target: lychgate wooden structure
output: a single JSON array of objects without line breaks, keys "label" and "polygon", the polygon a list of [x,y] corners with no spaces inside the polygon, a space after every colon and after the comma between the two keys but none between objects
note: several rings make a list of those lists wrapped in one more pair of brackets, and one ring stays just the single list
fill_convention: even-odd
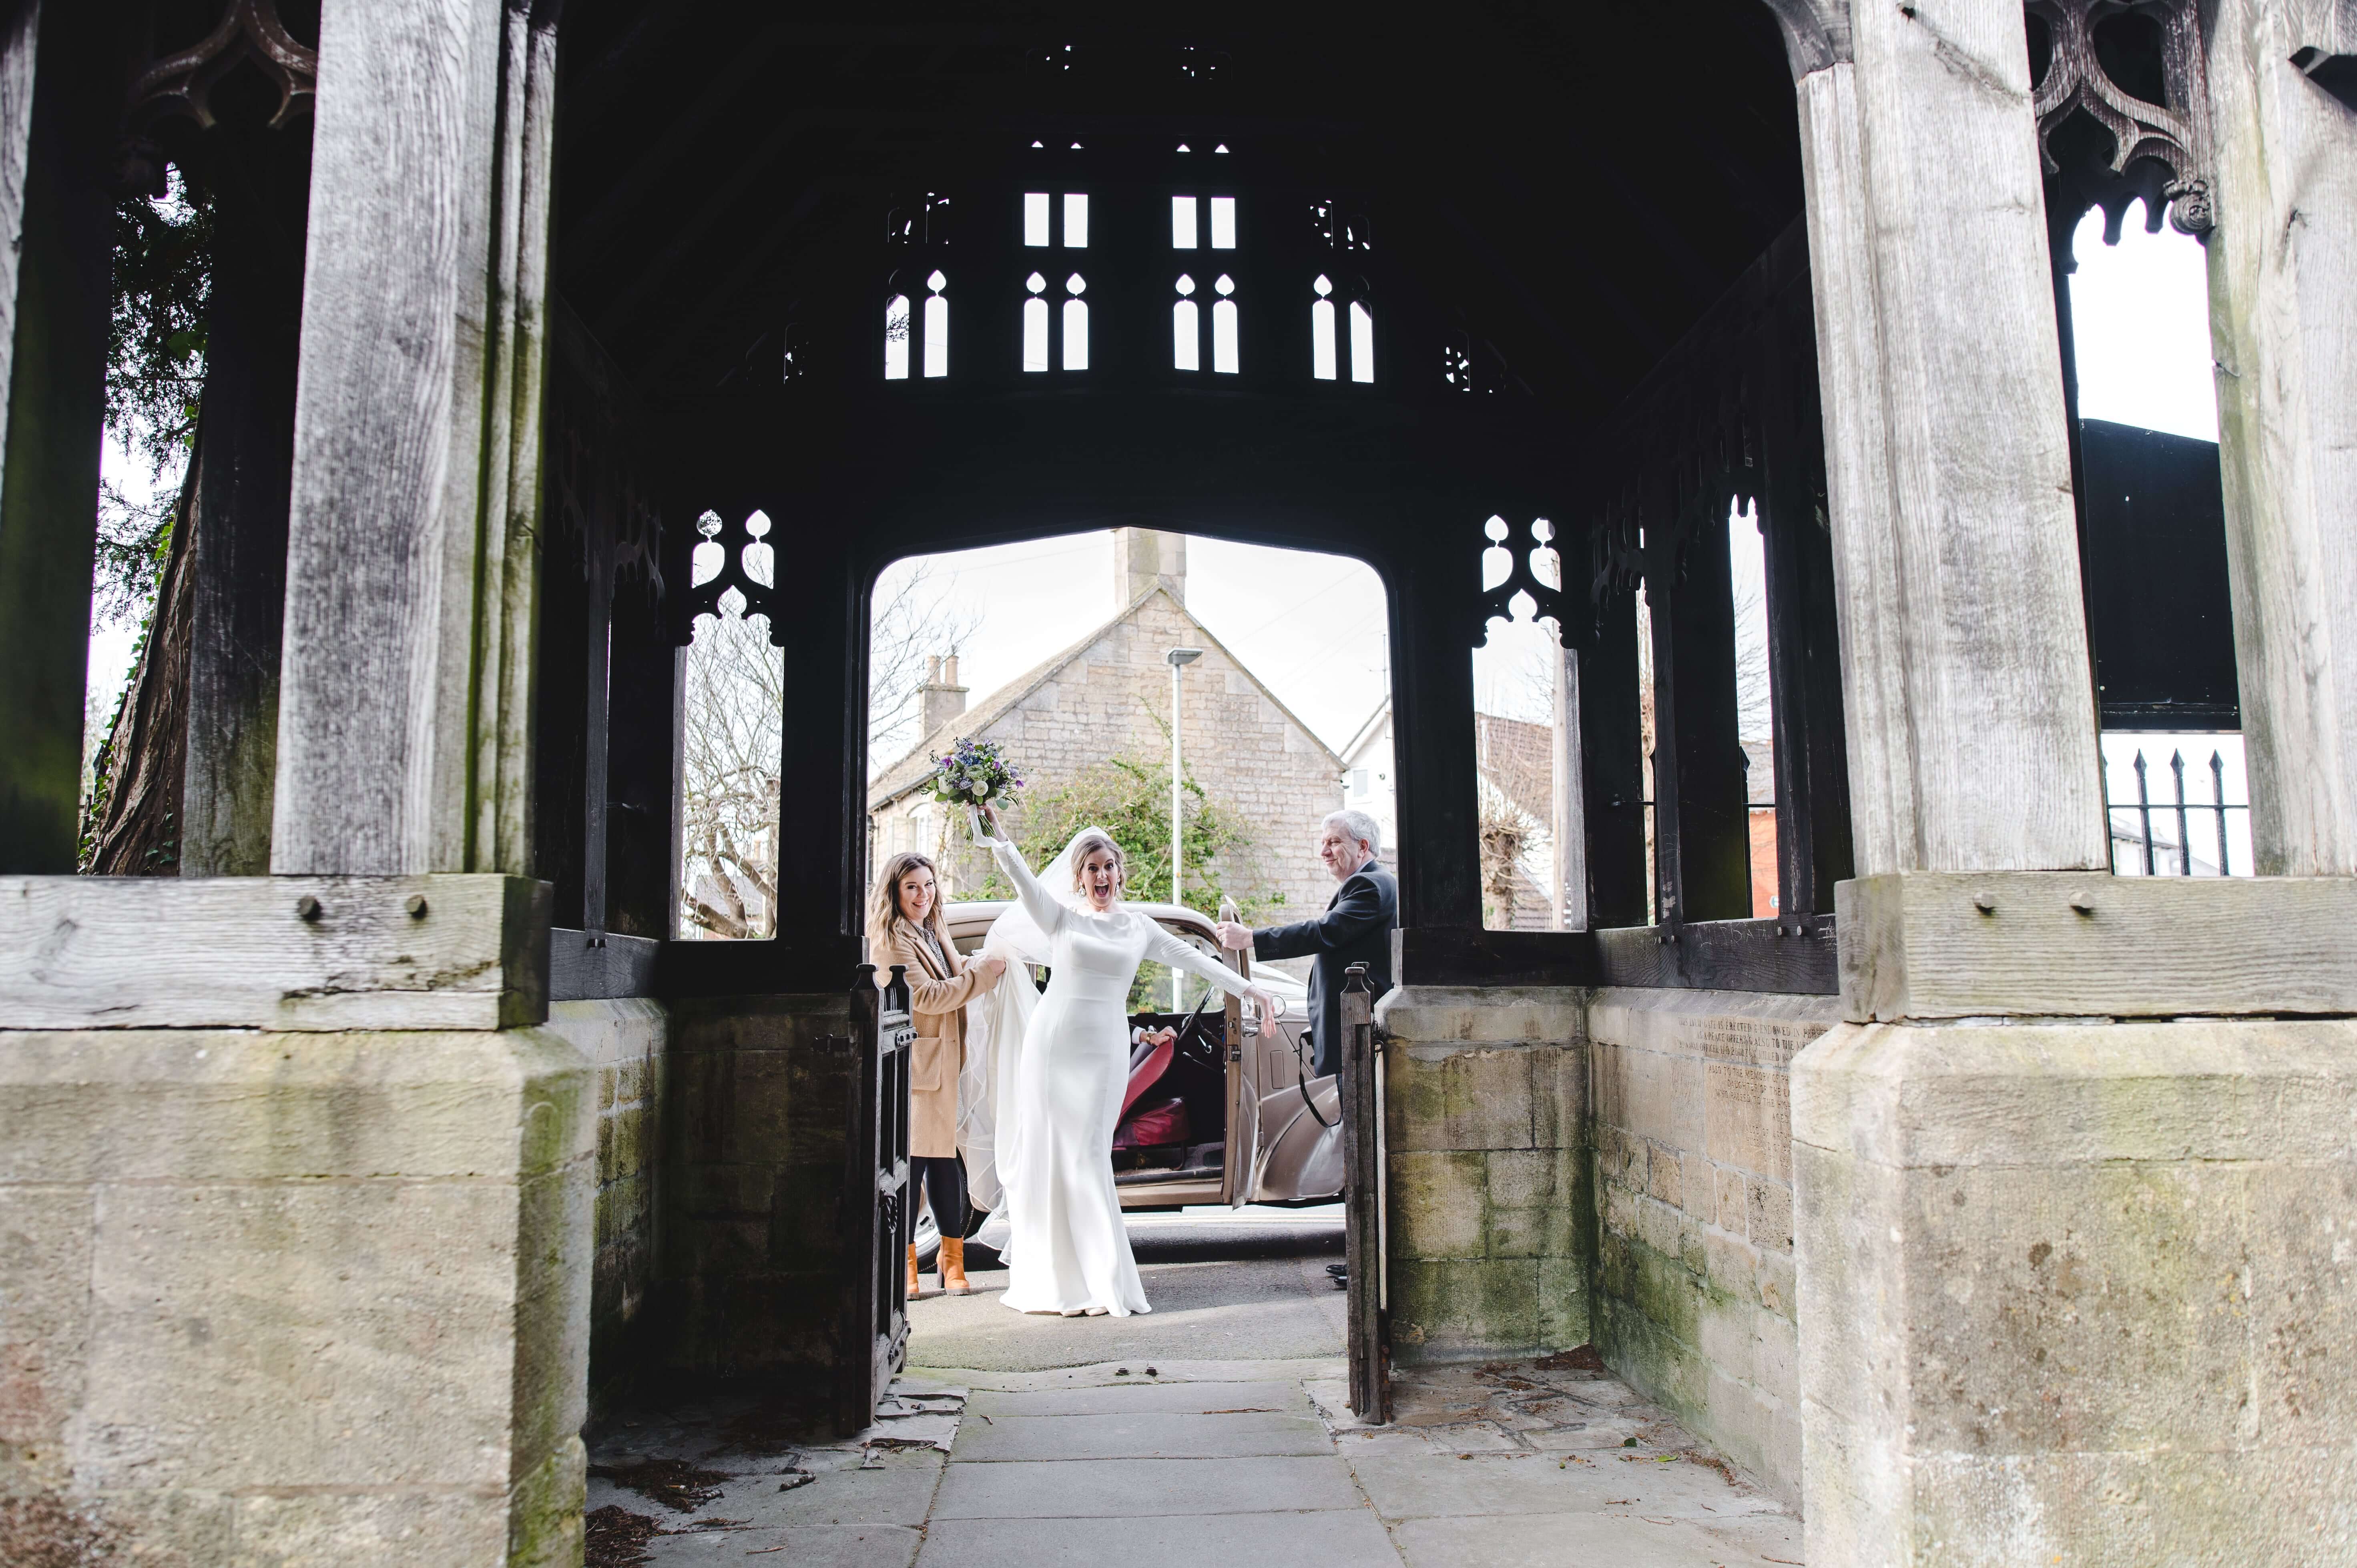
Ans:
[{"label": "lychgate wooden structure", "polygon": [[[849,1423],[898,1350],[894,1004],[858,991],[867,604],[878,572],[909,553],[1132,524],[1355,555],[1387,584],[1402,841],[1398,991],[1372,1003],[1387,1158],[1554,1172],[1536,1222],[1442,1253],[1397,1183],[1352,1283],[1370,1402],[1379,1326],[1402,1355],[1561,1348],[1583,1339],[1807,1509],[1813,1561],[1962,1562],[1951,1526],[2004,1489],[2044,1555],[2226,1562],[2206,1542],[2311,1540],[2346,1464],[2346,1373],[2290,1351],[2357,1308],[2314,1190],[2357,1190],[2322,1121],[2265,1132],[2237,1109],[2338,1081],[2357,1001],[2357,569],[2347,546],[2357,423],[2357,17],[2343,0],[1721,0],[1335,18],[1222,5],[1150,21],[1065,5],[902,7],[888,18],[696,0],[6,0],[0,14],[0,1119],[26,1131],[0,1172],[0,1337],[30,1393],[0,1401],[0,1557],[127,1550],[170,1538],[291,1563],[365,1534],[381,1562],[566,1562],[576,1542],[587,1399],[647,1371],[836,1391]],[[143,768],[92,847],[102,875],[77,875],[85,641],[107,353],[110,209],[172,168],[216,215],[204,414],[136,708]],[[675,941],[681,651],[733,593],[786,657],[775,939]],[[2076,219],[2140,199],[2207,245],[2222,435],[2214,461],[2078,420],[2062,274]],[[1481,929],[1470,650],[1516,609],[1552,620],[1574,665],[1566,930]],[[2096,728],[2194,721],[2245,735],[2257,878],[2110,879]],[[1777,913],[1752,918],[1725,539],[1738,506],[1765,539],[1774,720]],[[1672,1276],[1631,1216],[1740,1246],[1761,1354],[1741,1379],[1655,1377],[1706,1275]],[[1763,1107],[1740,1157],[1622,1093],[1627,1050],[1709,1015],[1712,1069]],[[2194,1342],[2137,1306],[2233,1273],[2256,1305]],[[2260,1391],[2191,1461],[2156,1402],[2176,1387]],[[2096,1205],[2126,1169],[2185,1192],[2119,1211],[2190,1216],[2148,1241]],[[1716,1176],[1615,1202],[1641,1147]],[[1508,1070],[1530,1105],[1500,1120],[1432,1109]],[[2136,1287],[2059,1306],[2050,1258]],[[2179,1114],[2217,1082],[2262,1086],[2209,1118]],[[1805,1051],[1743,1044],[1803,1022]]]}]

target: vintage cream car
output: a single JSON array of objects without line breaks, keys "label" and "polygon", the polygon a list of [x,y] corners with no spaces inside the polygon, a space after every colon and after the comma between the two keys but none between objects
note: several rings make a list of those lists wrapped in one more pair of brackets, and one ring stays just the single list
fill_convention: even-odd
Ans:
[{"label": "vintage cream car", "polygon": [[[1219,950],[1211,919],[1194,910],[1168,904],[1130,905],[1200,950],[1254,978],[1285,1009],[1275,1028],[1243,1032],[1240,1004],[1193,976],[1179,976],[1178,1007],[1172,1007],[1172,972],[1149,963],[1140,974],[1140,990],[1157,1000],[1131,1016],[1133,1025],[1178,1028],[1175,1045],[1133,1050],[1131,1078],[1112,1152],[1117,1187],[1125,1210],[1167,1209],[1210,1204],[1299,1206],[1336,1201],[1344,1178],[1335,1079],[1311,1077],[1306,988],[1289,974],[1265,966],[1254,974],[1248,956]],[[944,910],[952,940],[962,954],[979,950],[1006,901],[951,902]],[[939,1241],[930,1210],[918,1219],[916,1242],[928,1265]]]}]

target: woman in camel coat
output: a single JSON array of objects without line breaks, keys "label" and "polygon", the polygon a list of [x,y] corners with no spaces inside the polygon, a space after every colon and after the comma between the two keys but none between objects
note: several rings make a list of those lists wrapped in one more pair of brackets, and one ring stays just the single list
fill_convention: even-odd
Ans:
[{"label": "woman in camel coat", "polygon": [[[963,1239],[968,1213],[963,1169],[958,1152],[958,1082],[965,1058],[965,1004],[994,989],[1006,966],[998,958],[985,958],[968,966],[948,936],[933,863],[922,854],[903,852],[886,860],[871,897],[866,943],[880,983],[888,981],[891,966],[902,966],[911,995],[912,1022],[918,1035],[910,1058],[910,1190],[926,1194],[942,1236],[939,1267],[942,1290],[952,1294],[970,1294],[963,1265]],[[920,1294],[916,1248],[909,1245],[907,1259],[909,1295]]]}]

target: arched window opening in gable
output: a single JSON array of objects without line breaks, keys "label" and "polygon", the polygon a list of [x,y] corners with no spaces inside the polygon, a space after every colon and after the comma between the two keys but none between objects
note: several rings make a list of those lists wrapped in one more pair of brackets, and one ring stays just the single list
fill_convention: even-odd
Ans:
[{"label": "arched window opening in gable", "polygon": [[1330,297],[1332,286],[1329,277],[1320,274],[1311,285],[1317,297],[1311,306],[1313,378],[1331,381],[1338,378],[1337,308]]},{"label": "arched window opening in gable", "polygon": [[926,280],[929,295],[924,303],[922,374],[928,378],[946,377],[949,371],[949,303],[945,295],[946,277],[941,270],[934,270]]},{"label": "arched window opening in gable", "polygon": [[1046,372],[1050,367],[1050,307],[1042,295],[1047,282],[1040,274],[1033,272],[1027,280],[1026,285],[1030,296],[1023,305],[1023,370],[1027,372]]},{"label": "arched window opening in gable", "polygon": [[1196,372],[1200,367],[1200,310],[1191,297],[1196,286],[1189,275],[1181,274],[1174,285],[1179,297],[1173,307],[1173,363],[1175,370]]},{"label": "arched window opening in gable", "polygon": [[1086,287],[1085,278],[1075,272],[1066,282],[1068,296],[1062,310],[1063,335],[1061,366],[1066,371],[1085,371],[1089,364],[1089,311],[1087,303],[1082,296]]},{"label": "arched window opening in gable", "polygon": [[910,302],[907,295],[896,293],[888,299],[885,308],[885,378],[888,381],[905,380],[909,377],[911,327]]},{"label": "arched window opening in gable", "polygon": [[1222,274],[1214,284],[1215,292],[1221,296],[1212,307],[1212,367],[1215,373],[1233,374],[1239,371],[1239,316],[1237,304],[1232,296],[1234,291],[1232,278]]}]

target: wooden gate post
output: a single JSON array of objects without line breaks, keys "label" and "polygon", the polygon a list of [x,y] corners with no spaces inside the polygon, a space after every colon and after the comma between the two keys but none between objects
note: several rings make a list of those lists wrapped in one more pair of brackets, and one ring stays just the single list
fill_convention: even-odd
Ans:
[{"label": "wooden gate post", "polygon": [[530,850],[529,672],[537,555],[541,403],[557,5],[479,0],[328,0],[324,8],[289,528],[285,641],[271,869],[277,873],[525,872]]},{"label": "wooden gate post", "polygon": [[909,1063],[915,1035],[904,968],[894,964],[886,986],[876,984],[874,965],[862,963],[855,972],[852,1005],[856,1064],[849,1087],[843,1206],[842,1299],[833,1418],[837,1434],[850,1435],[873,1423],[877,1405],[905,1359],[908,1327],[904,1258],[912,1226],[909,1133]]},{"label": "wooden gate post", "polygon": [[103,411],[112,199],[108,164],[119,119],[111,94],[121,70],[113,20],[103,6],[22,1],[0,16],[0,872],[70,875],[76,868],[85,675]]},{"label": "wooden gate post", "polygon": [[2256,866],[2259,875],[2309,876],[2357,874],[2357,532],[2350,525],[2357,482],[2357,319],[2348,303],[2357,282],[2357,113],[2324,87],[2321,66],[2357,58],[2357,6],[2286,5],[2224,0],[2205,33],[2216,165],[2216,226],[2207,242],[2230,576]]},{"label": "wooden gate post", "polygon": [[1351,1408],[1363,1423],[1383,1424],[1391,1421],[1390,1354],[1384,1250],[1381,1072],[1372,1021],[1372,996],[1364,962],[1350,965],[1343,992],[1340,1103],[1344,1133],[1346,1219],[1347,1313]]},{"label": "wooden gate post", "polygon": [[[1846,8],[1848,52],[1803,74],[1798,86],[1843,663],[1857,872],[2101,868],[2108,865],[2058,337],[2021,8],[1961,0],[1927,0],[1910,6]],[[1779,11],[1833,10],[1795,1]]]}]

